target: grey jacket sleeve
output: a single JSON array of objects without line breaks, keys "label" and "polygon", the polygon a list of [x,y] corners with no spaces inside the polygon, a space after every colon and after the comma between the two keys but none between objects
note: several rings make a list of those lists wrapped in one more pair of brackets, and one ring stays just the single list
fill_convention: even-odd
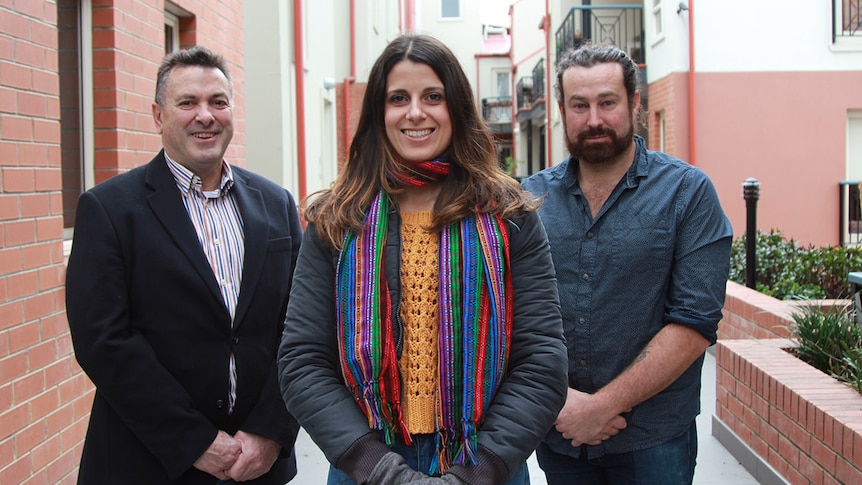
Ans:
[{"label": "grey jacket sleeve", "polygon": [[304,235],[295,270],[285,322],[285,327],[278,353],[279,378],[282,395],[288,409],[320,448],[331,463],[335,464],[352,444],[371,432],[367,420],[344,383],[340,368],[337,341],[334,285],[336,253],[321,241],[313,225],[309,225]]}]

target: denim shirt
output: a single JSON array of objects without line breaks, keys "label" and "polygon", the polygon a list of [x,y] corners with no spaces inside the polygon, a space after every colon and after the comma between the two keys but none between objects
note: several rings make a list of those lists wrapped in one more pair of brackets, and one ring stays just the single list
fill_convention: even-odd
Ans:
[{"label": "denim shirt", "polygon": [[[723,306],[728,275],[732,228],[720,205],[714,186],[700,169],[663,153],[646,150],[644,140],[637,135],[635,161],[594,218],[576,177],[577,160],[568,159],[525,180],[522,186],[544,200],[539,212],[548,233],[558,283],[569,362],[569,385],[576,390],[592,393],[603,387],[628,367],[647,344],[669,322],[690,326],[714,344]],[[702,355],[669,387],[624,415],[629,425],[620,434],[596,446],[574,447],[553,428],[545,440],[557,452],[577,457],[584,447],[589,458],[644,449],[666,442],[684,432],[700,412],[700,376],[703,359]]]}]

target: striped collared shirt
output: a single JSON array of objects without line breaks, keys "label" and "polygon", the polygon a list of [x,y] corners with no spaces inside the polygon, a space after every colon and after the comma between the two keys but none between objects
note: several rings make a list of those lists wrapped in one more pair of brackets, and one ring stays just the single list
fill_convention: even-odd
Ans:
[{"label": "striped collared shirt", "polygon": [[[244,254],[244,235],[242,218],[232,188],[234,184],[233,175],[230,165],[223,161],[221,182],[218,189],[211,191],[202,191],[202,180],[185,167],[173,161],[165,154],[168,165],[177,185],[186,210],[198,236],[199,241],[212,269],[233,324],[240,289]],[[233,356],[231,356],[230,369],[231,392],[229,398],[231,411],[235,400],[236,372]]]}]

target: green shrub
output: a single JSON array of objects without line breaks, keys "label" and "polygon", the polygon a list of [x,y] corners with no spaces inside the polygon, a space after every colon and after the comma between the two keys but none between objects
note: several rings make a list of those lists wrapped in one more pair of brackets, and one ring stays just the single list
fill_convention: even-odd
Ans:
[{"label": "green shrub", "polygon": [[[772,230],[768,233],[759,229],[755,248],[756,260],[756,290],[783,300],[798,299],[823,299],[848,298],[852,295],[847,275],[854,271],[862,271],[862,247],[827,247],[801,246],[791,239],[786,239],[780,231]],[[745,235],[733,240],[731,252],[731,266],[729,279],[741,284],[745,284],[746,259],[745,252]]]},{"label": "green shrub", "polygon": [[854,321],[852,311],[842,307],[803,306],[792,316],[794,323],[791,332],[799,345],[791,351],[803,361],[849,385],[858,392],[862,392],[862,327]]},{"label": "green shrub", "polygon": [[[773,230],[768,233],[760,230],[757,235],[756,248],[756,291],[784,300],[827,299],[851,298],[851,290],[848,273],[862,270],[862,247],[825,247],[801,246],[791,239],[786,239],[780,231]],[[790,330],[798,345],[792,351],[795,356],[818,369],[849,385],[858,392],[862,392],[862,325],[855,322],[852,308],[803,305],[792,316],[794,324]],[[731,266],[729,279],[744,285],[746,268],[745,235],[733,240],[731,252]]]}]

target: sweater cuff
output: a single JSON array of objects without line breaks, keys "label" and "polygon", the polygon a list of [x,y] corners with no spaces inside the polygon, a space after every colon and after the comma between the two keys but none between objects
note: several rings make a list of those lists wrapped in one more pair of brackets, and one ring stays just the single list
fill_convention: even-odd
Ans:
[{"label": "sweater cuff", "polygon": [[337,461],[335,466],[346,473],[359,485],[367,484],[369,478],[374,468],[384,455],[392,451],[387,445],[383,443],[379,432],[372,431],[353,442]]},{"label": "sweater cuff", "polygon": [[452,474],[470,485],[494,485],[507,482],[511,474],[503,460],[487,448],[480,446],[478,452],[478,465],[454,465],[446,472]]}]

